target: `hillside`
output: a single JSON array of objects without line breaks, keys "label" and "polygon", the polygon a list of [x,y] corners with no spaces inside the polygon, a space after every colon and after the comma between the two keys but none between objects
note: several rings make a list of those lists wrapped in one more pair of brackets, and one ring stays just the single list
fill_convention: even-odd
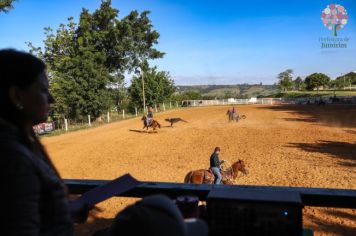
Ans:
[{"label": "hillside", "polygon": [[274,85],[268,85],[252,84],[254,85],[246,84],[239,85],[201,85],[185,86],[187,85],[181,86],[177,86],[177,92],[180,93],[191,91],[200,92],[203,97],[214,98],[231,98],[229,97],[241,98],[252,97],[267,96],[278,93],[278,88]]}]

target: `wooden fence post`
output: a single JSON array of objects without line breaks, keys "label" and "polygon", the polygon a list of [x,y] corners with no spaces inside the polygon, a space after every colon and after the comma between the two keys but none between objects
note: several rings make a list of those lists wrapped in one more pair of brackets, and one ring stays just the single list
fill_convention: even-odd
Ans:
[{"label": "wooden fence post", "polygon": [[91,118],[89,114],[88,117],[88,125],[91,126]]},{"label": "wooden fence post", "polygon": [[66,118],[64,119],[65,127],[65,131],[68,131],[68,122]]},{"label": "wooden fence post", "polygon": [[136,106],[135,108],[135,116],[137,117],[138,116],[138,112]]},{"label": "wooden fence post", "polygon": [[125,119],[125,110],[123,108],[122,113],[122,118]]},{"label": "wooden fence post", "polygon": [[110,120],[110,112],[108,110],[107,115],[107,121],[109,124]]},{"label": "wooden fence post", "polygon": [[163,102],[163,109],[165,112],[165,104]]}]

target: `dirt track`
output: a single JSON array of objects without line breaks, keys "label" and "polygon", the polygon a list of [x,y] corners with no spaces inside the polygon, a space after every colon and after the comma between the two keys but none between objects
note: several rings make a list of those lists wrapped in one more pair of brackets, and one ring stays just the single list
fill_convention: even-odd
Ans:
[{"label": "dirt track", "polygon": [[[129,130],[142,130],[142,125],[140,119],[133,119],[54,137],[44,138],[43,141],[63,178],[112,179],[128,172],[140,180],[182,182],[186,173],[190,170],[208,167],[209,157],[214,147],[219,145],[222,149],[221,158],[232,162],[238,159],[244,160],[250,172],[248,176],[241,176],[238,180],[238,184],[270,185],[337,188],[356,189],[356,106],[328,106],[324,108],[312,106],[239,106],[237,110],[248,118],[238,123],[228,123],[225,114],[227,107],[209,107],[178,110],[156,114],[155,118],[164,126],[156,133],[143,133]],[[349,235],[356,231],[356,211],[348,210],[306,208],[305,213],[305,226],[316,229],[316,235]],[[133,199],[115,198],[99,205],[103,212],[96,213],[98,218],[110,218],[120,209],[129,203]],[[173,129],[163,120],[169,117],[181,117],[189,123],[177,123]],[[110,221],[103,219],[92,219],[92,227],[106,224]],[[87,230],[80,228],[81,233]]]}]

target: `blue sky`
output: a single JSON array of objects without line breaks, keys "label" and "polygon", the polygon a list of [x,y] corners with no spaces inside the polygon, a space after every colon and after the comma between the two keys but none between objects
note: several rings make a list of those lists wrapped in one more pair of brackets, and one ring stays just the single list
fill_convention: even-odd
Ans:
[{"label": "blue sky", "polygon": [[[295,76],[304,76],[316,72],[324,72],[333,78],[341,74],[356,70],[356,0],[327,1],[321,0],[275,1],[251,0],[247,1],[219,0],[113,0],[113,6],[120,10],[119,18],[127,15],[130,11],[135,9],[139,11],[150,10],[154,27],[161,35],[157,48],[167,54],[164,58],[151,62],[163,70],[169,71],[176,84],[222,84],[257,83],[272,84],[276,82],[276,77],[280,72],[290,68],[294,70]],[[100,0],[19,0],[15,5],[15,9],[6,14],[0,13],[0,48],[9,47],[27,50],[25,42],[29,40],[40,47],[44,38],[43,28],[49,26],[55,29],[71,15],[77,20],[82,7],[87,8],[92,11],[100,5]],[[338,32],[338,37],[350,38],[346,49],[322,49],[318,38],[333,37],[330,31],[325,28],[320,18],[322,10],[330,3],[342,4],[347,10],[349,17],[347,25]]]}]

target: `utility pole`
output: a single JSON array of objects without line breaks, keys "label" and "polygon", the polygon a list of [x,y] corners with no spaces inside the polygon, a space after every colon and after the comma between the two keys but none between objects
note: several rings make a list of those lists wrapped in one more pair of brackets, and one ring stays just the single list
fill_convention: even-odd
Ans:
[{"label": "utility pole", "polygon": [[145,94],[144,79],[144,74],[142,69],[141,67],[141,72],[142,88],[143,104],[143,109],[145,115],[146,112],[146,105]]}]

